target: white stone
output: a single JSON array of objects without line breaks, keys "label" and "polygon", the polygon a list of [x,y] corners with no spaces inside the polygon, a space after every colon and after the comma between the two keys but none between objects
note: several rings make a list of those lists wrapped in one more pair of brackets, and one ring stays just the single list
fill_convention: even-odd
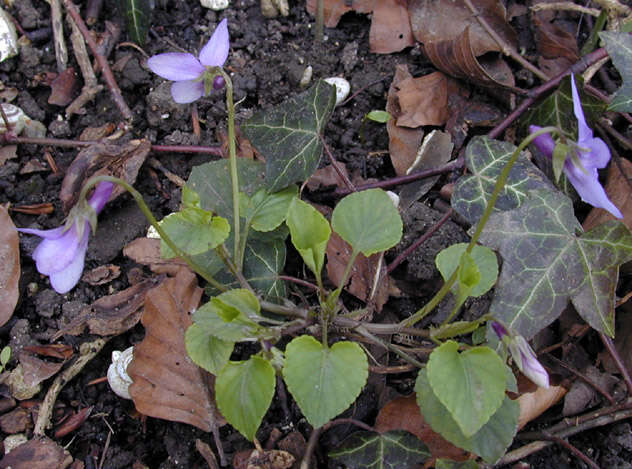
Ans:
[{"label": "white stone", "polygon": [[336,106],[340,105],[349,95],[351,87],[349,82],[345,79],[340,77],[330,77],[323,80],[336,88]]},{"label": "white stone", "polygon": [[305,68],[305,69],[299,84],[301,88],[305,88],[310,84],[312,77],[313,73],[313,69],[311,65],[310,65]]},{"label": "white stone", "polygon": [[230,0],[200,0],[201,6],[207,8],[217,11],[225,9],[229,6]]},{"label": "white stone", "polygon": [[133,358],[133,346],[121,351],[112,351],[112,363],[108,369],[107,376],[108,382],[112,390],[120,397],[127,399],[131,399],[129,392],[129,387],[133,382],[127,373],[127,367]]}]

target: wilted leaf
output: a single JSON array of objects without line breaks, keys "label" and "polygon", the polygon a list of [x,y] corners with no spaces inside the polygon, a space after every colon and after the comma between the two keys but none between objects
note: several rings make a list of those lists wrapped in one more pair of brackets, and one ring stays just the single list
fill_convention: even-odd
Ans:
[{"label": "wilted leaf", "polygon": [[60,106],[67,106],[73,99],[76,96],[79,86],[74,68],[69,67],[57,76],[51,83],[51,93],[48,99],[49,104]]},{"label": "wilted leaf", "polygon": [[610,110],[622,112],[632,112],[632,38],[629,33],[609,31],[599,33],[600,38],[604,41],[606,50],[616,68],[619,72],[623,80],[623,84],[614,97],[609,107]]},{"label": "wilted leaf", "polygon": [[20,262],[19,249],[19,240],[18,233],[6,209],[0,205],[0,326],[4,325],[11,317],[19,297]]},{"label": "wilted leaf", "polygon": [[73,459],[69,452],[47,437],[37,437],[18,446],[4,456],[0,462],[0,469],[65,469],[72,463]]},{"label": "wilted leaf", "polygon": [[541,13],[532,14],[532,20],[536,30],[536,43],[538,50],[544,59],[550,59],[554,65],[553,71],[549,68],[550,75],[554,76],[566,69],[573,64],[579,59],[579,52],[575,35],[568,32],[545,19]]},{"label": "wilted leaf", "polygon": [[341,445],[329,453],[330,457],[344,464],[348,469],[396,469],[413,467],[417,464],[422,464],[431,457],[427,446],[410,433],[404,430],[395,430],[381,433],[362,431],[356,432],[344,440]]},{"label": "wilted leaf", "polygon": [[415,41],[411,29],[407,5],[399,0],[379,0],[374,3],[373,13],[369,35],[370,50],[374,53],[387,54],[400,51],[407,47],[414,45]]},{"label": "wilted leaf", "polygon": [[134,347],[134,358],[126,370],[133,381],[129,390],[138,411],[144,414],[173,421],[183,422],[197,427],[207,432],[216,427],[215,409],[210,389],[209,375],[191,361],[186,352],[184,336],[187,329],[192,323],[190,314],[198,305],[203,290],[197,286],[195,274],[182,269],[175,278],[168,279],[147,294],[142,322],[146,330],[146,335],[142,342]]},{"label": "wilted leaf", "polygon": [[[99,175],[110,175],[118,177],[133,185],[136,179],[138,172],[151,148],[149,140],[141,139],[120,144],[116,143],[109,143],[105,144],[99,143],[82,149],[75,158],[68,169],[62,183],[60,194],[64,209],[67,213],[75,203],[84,182],[92,176]],[[126,191],[121,187],[115,184],[110,200],[114,199]]]},{"label": "wilted leaf", "polygon": [[24,351],[39,355],[62,359],[65,360],[71,358],[74,352],[72,346],[63,344],[50,344],[48,345],[27,346],[23,348]]},{"label": "wilted leaf", "polygon": [[442,72],[434,72],[417,78],[406,78],[398,84],[397,98],[401,109],[401,114],[397,119],[397,125],[414,128],[426,125],[442,126],[448,118],[448,79]]},{"label": "wilted leaf", "polygon": [[590,326],[610,336],[614,336],[614,293],[618,278],[619,265],[632,259],[632,235],[622,222],[609,221],[577,237],[576,232],[581,232],[581,228],[574,216],[572,204],[568,197],[556,191],[537,190],[530,193],[528,198],[518,209],[492,214],[479,241],[499,251],[503,259],[503,266],[489,313],[505,323],[512,331],[529,339],[557,318],[570,299],[578,312]]},{"label": "wilted leaf", "polygon": [[559,402],[560,400],[568,391],[562,386],[552,386],[545,388],[538,386],[534,392],[529,392],[521,394],[517,400],[520,407],[520,411],[518,425],[519,430],[524,427],[527,423],[536,418],[551,407]]},{"label": "wilted leaf", "polygon": [[[486,137],[473,137],[466,149],[466,165],[471,175],[461,177],[456,184],[451,200],[452,207],[472,224],[476,223],[482,215],[492,194],[497,179],[516,147],[509,143],[490,139]],[[518,207],[531,191],[542,188],[553,188],[547,178],[521,153],[509,174],[508,179],[495,204],[495,210],[508,210]]]},{"label": "wilted leaf", "polygon": [[178,258],[166,260],[162,258],[160,251],[161,240],[156,238],[139,238],[134,240],[124,247],[123,254],[138,263],[143,265],[147,265],[155,273],[175,275],[179,269],[188,267],[186,263]]},{"label": "wilted leaf", "polygon": [[[336,163],[327,165],[316,170],[306,183],[307,188],[312,191],[334,187],[342,187],[346,184],[340,175],[339,172],[348,178],[348,172],[345,165],[337,161]],[[338,170],[334,169],[334,164],[337,166]]]},{"label": "wilted leaf", "polygon": [[55,430],[54,434],[56,438],[61,438],[65,436],[79,428],[89,417],[93,409],[93,405],[89,407],[86,407],[79,411],[75,412],[62,422]]},{"label": "wilted leaf", "polygon": [[94,286],[98,285],[102,285],[108,283],[112,281],[120,276],[120,267],[115,265],[110,264],[108,265],[102,265],[84,273],[81,279],[82,281]]},{"label": "wilted leaf", "polygon": [[153,3],[149,0],[122,0],[127,21],[128,32],[133,40],[140,45],[144,45],[151,22],[152,7]]},{"label": "wilted leaf", "polygon": [[307,91],[286,101],[274,108],[257,113],[242,126],[242,130],[254,146],[266,158],[266,186],[270,192],[276,192],[293,183],[306,180],[312,175],[318,165],[322,151],[321,134],[330,116],[335,104],[335,88],[320,79],[314,86]]},{"label": "wilted leaf", "polygon": [[33,387],[56,374],[63,367],[63,362],[55,363],[48,361],[42,360],[26,352],[21,352],[19,355],[19,361],[22,367],[24,383],[29,387]]},{"label": "wilted leaf", "polygon": [[[324,6],[324,26],[331,28],[336,27],[342,15],[353,10],[359,13],[370,13],[373,9],[374,0],[355,0],[342,2],[339,0],[323,0]],[[312,16],[316,16],[317,0],[307,0],[307,10]]]}]

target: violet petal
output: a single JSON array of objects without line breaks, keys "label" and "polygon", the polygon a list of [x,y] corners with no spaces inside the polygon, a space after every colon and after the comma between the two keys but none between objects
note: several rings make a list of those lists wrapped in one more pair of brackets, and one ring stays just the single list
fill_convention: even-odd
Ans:
[{"label": "violet petal", "polygon": [[623,218],[622,214],[619,210],[609,199],[598,179],[597,168],[585,168],[586,172],[574,165],[569,158],[564,165],[564,172],[575,189],[583,201],[595,207],[602,208],[608,211],[617,218]]},{"label": "violet petal", "polygon": [[106,181],[101,181],[96,187],[94,191],[89,200],[89,204],[90,204],[97,214],[100,213],[108,201],[113,191],[114,185],[112,182]]},{"label": "violet petal", "polygon": [[226,61],[228,56],[230,44],[229,41],[229,35],[227,23],[227,19],[223,19],[219,24],[211,37],[207,43],[202,49],[199,55],[200,62],[206,66],[216,66],[221,67]]},{"label": "violet petal", "polygon": [[59,228],[45,230],[24,228],[18,228],[18,231],[23,233],[36,235],[45,239],[55,239],[59,238],[63,235],[64,231],[64,226],[57,227]]},{"label": "violet petal", "polygon": [[72,262],[66,266],[63,270],[49,274],[51,285],[56,292],[61,294],[66,293],[72,289],[80,280],[84,266],[89,237],[89,228],[85,228],[84,235],[79,244]]},{"label": "violet petal", "polygon": [[593,138],[593,133],[591,128],[587,125],[582,107],[581,102],[577,88],[575,82],[574,75],[571,75],[571,80],[572,96],[574,113],[577,119],[578,123],[578,143],[588,140]]},{"label": "violet petal", "polygon": [[147,64],[152,71],[163,78],[174,81],[183,81],[196,79],[204,72],[205,68],[196,57],[189,53],[163,53],[149,58]]},{"label": "violet petal", "polygon": [[[46,275],[63,270],[73,261],[77,252],[79,241],[74,223],[71,228],[65,232],[61,237],[53,239],[44,239],[36,248],[32,256],[36,263],[37,270],[42,274]],[[89,235],[89,225],[84,229],[84,237],[86,231]]]},{"label": "violet petal", "polygon": [[172,96],[175,102],[181,104],[192,103],[204,95],[204,83],[200,81],[180,81],[172,83],[171,92]]}]

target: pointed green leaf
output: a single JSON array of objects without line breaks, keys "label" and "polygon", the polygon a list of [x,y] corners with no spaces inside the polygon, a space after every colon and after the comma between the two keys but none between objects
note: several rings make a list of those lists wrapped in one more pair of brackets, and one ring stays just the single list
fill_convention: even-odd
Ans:
[{"label": "pointed green leaf", "polygon": [[132,40],[143,46],[146,40],[148,31],[151,23],[152,3],[150,0],[122,0],[127,20],[127,26],[128,32]]},{"label": "pointed green leaf", "polygon": [[221,370],[216,379],[215,386],[216,401],[219,409],[228,422],[250,441],[254,439],[257,430],[263,418],[271,403],[275,390],[275,373],[271,364],[266,360],[258,356],[252,356],[248,361],[230,362]]},{"label": "pointed green leaf", "polygon": [[294,246],[300,254],[308,268],[318,276],[320,276],[324,261],[327,244],[331,234],[331,230],[328,222],[322,214],[309,204],[297,198],[290,205],[286,222],[290,230],[291,239]]},{"label": "pointed green leaf", "polygon": [[552,159],[552,164],[554,177],[556,182],[559,182],[561,176],[563,171],[564,165],[569,154],[570,149],[568,145],[558,142],[555,147],[553,152]]},{"label": "pointed green leaf", "polygon": [[[213,216],[211,212],[197,208],[184,208],[183,210],[170,214],[160,221],[161,227],[180,249],[190,255],[201,254],[215,248],[223,243],[227,238],[230,232],[230,227],[226,219],[218,216]],[[161,255],[165,258],[170,258],[176,255],[162,239],[161,244]]]},{"label": "pointed green leaf", "polygon": [[334,209],[331,221],[332,229],[351,245],[356,252],[360,252],[367,257],[378,252],[385,251],[396,245],[401,238],[403,226],[401,218],[397,209],[388,195],[382,189],[370,189],[364,191],[352,193],[341,200]]},{"label": "pointed green leaf", "polygon": [[501,406],[505,395],[505,365],[501,358],[490,348],[481,346],[471,348],[461,353],[458,350],[459,346],[457,342],[450,340],[441,345],[431,353],[427,366],[427,376],[433,390],[443,405],[448,409],[464,435],[468,437],[477,432]]},{"label": "pointed green leaf", "polygon": [[254,194],[247,205],[243,216],[250,220],[250,226],[255,230],[263,232],[268,232],[277,228],[286,218],[289,206],[293,199],[295,199],[298,193],[298,188],[294,184],[280,191],[270,194],[263,188]]},{"label": "pointed green leaf", "polygon": [[632,258],[632,233],[619,221],[609,221],[578,237],[575,233],[581,232],[581,226],[574,216],[572,204],[568,198],[559,192],[536,191],[517,209],[492,215],[483,232],[480,242],[498,250],[503,259],[503,265],[489,313],[504,323],[515,333],[530,339],[538,332],[556,319],[571,299],[575,307],[584,320],[594,328],[609,335],[614,336],[614,293],[618,278],[618,266]]},{"label": "pointed green leaf", "polygon": [[[498,264],[496,254],[487,247],[476,245],[473,249],[471,255],[471,260],[475,265],[480,275],[478,281],[471,285],[471,289],[468,293],[469,296],[478,297],[484,294],[492,288],[496,281],[498,276]],[[447,281],[452,275],[455,269],[459,267],[462,255],[465,253],[468,243],[458,243],[448,247],[437,254],[435,263],[444,280]]]},{"label": "pointed green leaf", "polygon": [[227,364],[234,347],[234,342],[226,341],[218,338],[210,334],[194,322],[187,330],[185,334],[185,345],[187,353],[194,363],[212,374],[217,375],[222,368]]},{"label": "pointed green leaf", "polygon": [[517,402],[512,400],[505,396],[501,406],[498,410],[479,431],[470,437],[464,436],[451,414],[435,395],[426,375],[426,370],[422,368],[419,372],[415,387],[416,397],[425,421],[429,424],[434,431],[440,434],[447,440],[459,447],[472,452],[480,456],[487,462],[492,464],[502,457],[512,441],[517,431],[520,408]]},{"label": "pointed green leaf", "polygon": [[335,104],[335,88],[320,79],[314,86],[305,92],[284,102],[277,107],[257,113],[241,127],[246,136],[255,147],[266,159],[266,186],[272,193],[296,182],[307,180],[317,168],[322,151],[321,134],[330,116]]},{"label": "pointed green leaf", "polygon": [[368,363],[365,353],[357,343],[346,341],[337,342],[331,347],[325,347],[311,336],[303,335],[292,340],[286,347],[283,376],[289,390],[308,421],[315,427],[320,427],[349,407],[359,395],[366,382],[368,375]]},{"label": "pointed green leaf", "polygon": [[9,361],[11,357],[12,353],[11,347],[9,346],[4,346],[1,351],[0,354],[0,365],[4,368]]},{"label": "pointed green leaf", "polygon": [[623,81],[623,85],[616,93],[609,107],[610,110],[621,112],[632,112],[632,38],[628,32],[617,32],[611,31],[609,32],[602,32],[598,35],[604,41],[606,50]]},{"label": "pointed green leaf", "polygon": [[238,317],[252,321],[256,321],[261,319],[260,312],[260,305],[258,300],[254,294],[248,290],[241,288],[239,289],[231,289],[211,299],[211,303],[217,308],[218,315],[226,321],[232,321]]},{"label": "pointed green leaf", "polygon": [[386,123],[393,117],[387,111],[379,110],[375,110],[371,111],[366,114],[366,118],[372,121],[379,123]]},{"label": "pointed green leaf", "polygon": [[[237,342],[243,339],[255,336],[258,325],[242,314],[238,314],[232,317],[226,315],[226,310],[222,311],[215,303],[209,301],[196,310],[193,316],[193,320],[202,330],[205,333],[226,341]],[[223,318],[220,313],[231,319],[229,321]]]},{"label": "pointed green leaf", "polygon": [[349,469],[396,469],[420,466],[431,456],[427,446],[412,434],[404,430],[393,430],[383,433],[360,431],[354,433],[343,441],[341,445],[329,453],[330,457],[345,465]]},{"label": "pointed green leaf", "polygon": [[[502,170],[510,158],[516,147],[509,143],[478,136],[472,139],[466,149],[466,166],[472,174],[458,179],[451,200],[452,207],[472,224],[476,223],[482,215],[490,199],[497,180]],[[544,174],[533,165],[523,153],[519,157],[510,172],[506,185],[499,195],[495,207],[495,211],[509,210],[519,206],[530,191],[540,188],[549,188],[553,187]]]}]

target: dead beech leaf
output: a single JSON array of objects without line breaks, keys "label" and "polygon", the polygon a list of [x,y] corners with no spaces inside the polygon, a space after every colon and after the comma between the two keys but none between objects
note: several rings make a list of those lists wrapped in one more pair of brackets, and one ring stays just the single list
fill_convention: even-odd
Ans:
[{"label": "dead beech leaf", "polygon": [[147,415],[172,421],[187,423],[208,432],[215,428],[216,412],[210,389],[210,375],[193,363],[186,352],[184,338],[186,330],[192,323],[191,313],[198,306],[203,290],[198,286],[195,275],[188,270],[182,269],[175,278],[169,278],[147,294],[142,322],[146,330],[145,339],[134,348],[134,357],[127,370],[134,383],[128,388],[138,411]]},{"label": "dead beech leaf", "polygon": [[77,94],[79,87],[75,70],[71,67],[69,67],[52,80],[51,85],[51,93],[48,99],[48,104],[66,107],[71,102]]},{"label": "dead beech leaf", "polygon": [[47,437],[36,437],[31,440],[18,446],[5,455],[0,462],[0,469],[65,469],[72,463],[73,459],[69,452]]},{"label": "dead beech leaf", "polygon": [[394,78],[389,90],[387,99],[386,110],[394,117],[387,122],[387,130],[389,137],[389,155],[393,166],[397,175],[400,176],[405,174],[415,160],[416,155],[424,134],[423,129],[413,129],[400,127],[395,123],[402,113],[397,96],[399,90],[399,86],[403,81],[413,77],[408,71],[406,65],[397,65]]},{"label": "dead beech leaf", "polygon": [[20,352],[19,357],[19,362],[22,366],[24,383],[29,387],[33,387],[56,374],[63,367],[63,362],[55,363],[43,360],[40,359],[26,352]]},{"label": "dead beech leaf", "polygon": [[51,344],[47,345],[43,345],[25,346],[23,350],[37,355],[46,356],[66,360],[72,357],[74,353],[72,347],[68,345],[64,344]]},{"label": "dead beech leaf", "polygon": [[384,433],[391,430],[403,429],[408,431],[416,436],[428,446],[433,458],[445,458],[457,461],[464,461],[469,458],[469,454],[446,440],[440,435],[432,430],[430,426],[426,423],[421,413],[417,403],[415,393],[409,396],[396,398],[389,402],[379,411],[374,428],[377,432]]},{"label": "dead beech leaf", "polygon": [[81,280],[93,286],[100,285],[108,283],[112,281],[120,276],[120,267],[115,265],[110,264],[108,265],[102,265],[84,273]]},{"label": "dead beech leaf", "polygon": [[167,259],[162,258],[160,251],[160,239],[152,238],[137,238],[125,246],[122,253],[129,258],[140,264],[149,266],[152,272],[174,276],[182,268],[186,268],[187,264],[183,261],[177,258]]},{"label": "dead beech leaf", "polygon": [[406,2],[399,0],[379,0],[374,5],[369,37],[370,50],[374,53],[387,54],[400,51],[407,47],[413,46],[415,42],[412,31]]},{"label": "dead beech leaf", "polygon": [[397,126],[416,128],[425,125],[443,126],[448,118],[448,79],[442,72],[434,72],[418,78],[406,78],[398,84],[397,97],[402,114],[397,118]]},{"label": "dead beech leaf", "polygon": [[575,36],[555,25],[543,19],[542,16],[536,13],[532,18],[533,23],[536,28],[536,45],[541,55],[548,59],[555,59],[563,57],[570,63],[574,63],[579,60],[579,51]]},{"label": "dead beech leaf", "polygon": [[[386,272],[386,265],[383,258],[383,253],[377,253],[367,258],[363,254],[358,255],[351,270],[350,281],[344,289],[361,300],[375,305],[375,310],[380,312],[388,299],[390,288],[390,278]],[[330,280],[337,287],[342,280],[344,272],[352,252],[351,246],[336,233],[332,232],[326,249],[327,257],[327,273]]]},{"label": "dead beech leaf", "polygon": [[[619,162],[625,174],[624,176],[619,169],[619,165],[612,161],[608,170],[607,179],[605,190],[612,203],[620,210],[624,217],[622,221],[632,231],[632,192],[626,178],[632,178],[632,162],[623,158],[619,158]],[[592,208],[582,225],[585,231],[587,231],[609,220],[613,220],[616,218],[609,212],[600,208]]]},{"label": "dead beech leaf", "polygon": [[93,410],[93,406],[83,408],[83,409],[79,411],[74,413],[61,424],[57,427],[54,434],[56,438],[60,438],[74,431],[82,425],[88,418]]},{"label": "dead beech leaf", "polygon": [[112,123],[106,123],[101,126],[97,127],[88,127],[83,130],[79,137],[79,141],[95,141],[100,140],[108,136],[116,129],[116,125]]},{"label": "dead beech leaf", "polygon": [[556,404],[566,394],[567,390],[561,386],[551,386],[547,388],[538,387],[534,392],[524,393],[519,396],[517,400],[520,407],[518,429],[520,429],[529,422],[536,418],[552,406]]},{"label": "dead beech leaf", "polygon": [[19,297],[19,280],[21,271],[20,267],[19,244],[19,240],[18,233],[5,207],[0,205],[0,326],[4,325],[11,318]]},{"label": "dead beech leaf", "polygon": [[[99,143],[88,147],[81,150],[70,165],[63,180],[60,195],[65,213],[75,204],[82,185],[90,177],[96,175],[112,175],[120,178],[131,184],[135,182],[138,172],[151,148],[150,142],[145,139],[139,139],[120,144],[116,143]],[[116,184],[110,199],[111,201],[126,191]]]},{"label": "dead beech leaf", "polygon": [[[345,187],[345,183],[339,174],[339,171],[348,178],[349,176],[345,165],[340,162],[336,162],[336,163],[327,165],[315,171],[306,183],[307,188],[312,191],[331,188],[332,187]],[[334,167],[335,164],[338,169],[338,172]]]},{"label": "dead beech leaf", "polygon": [[[358,13],[370,13],[373,9],[374,3],[380,0],[354,0],[350,1],[332,0],[323,0],[324,6],[324,26],[331,28],[336,27],[342,15],[350,11],[355,11]],[[307,0],[307,10],[312,16],[316,16],[317,0]]]},{"label": "dead beech leaf", "polygon": [[[476,17],[465,4],[464,0],[410,0],[409,6],[410,20],[414,37],[426,46],[432,43],[438,43],[446,41],[456,41],[466,29],[470,29],[470,47],[474,56],[479,56],[491,51],[500,52],[501,48],[498,44],[480,24]],[[516,33],[506,20],[506,11],[501,1],[497,0],[472,0],[473,5],[496,33],[508,44],[515,46],[517,42]]]}]

